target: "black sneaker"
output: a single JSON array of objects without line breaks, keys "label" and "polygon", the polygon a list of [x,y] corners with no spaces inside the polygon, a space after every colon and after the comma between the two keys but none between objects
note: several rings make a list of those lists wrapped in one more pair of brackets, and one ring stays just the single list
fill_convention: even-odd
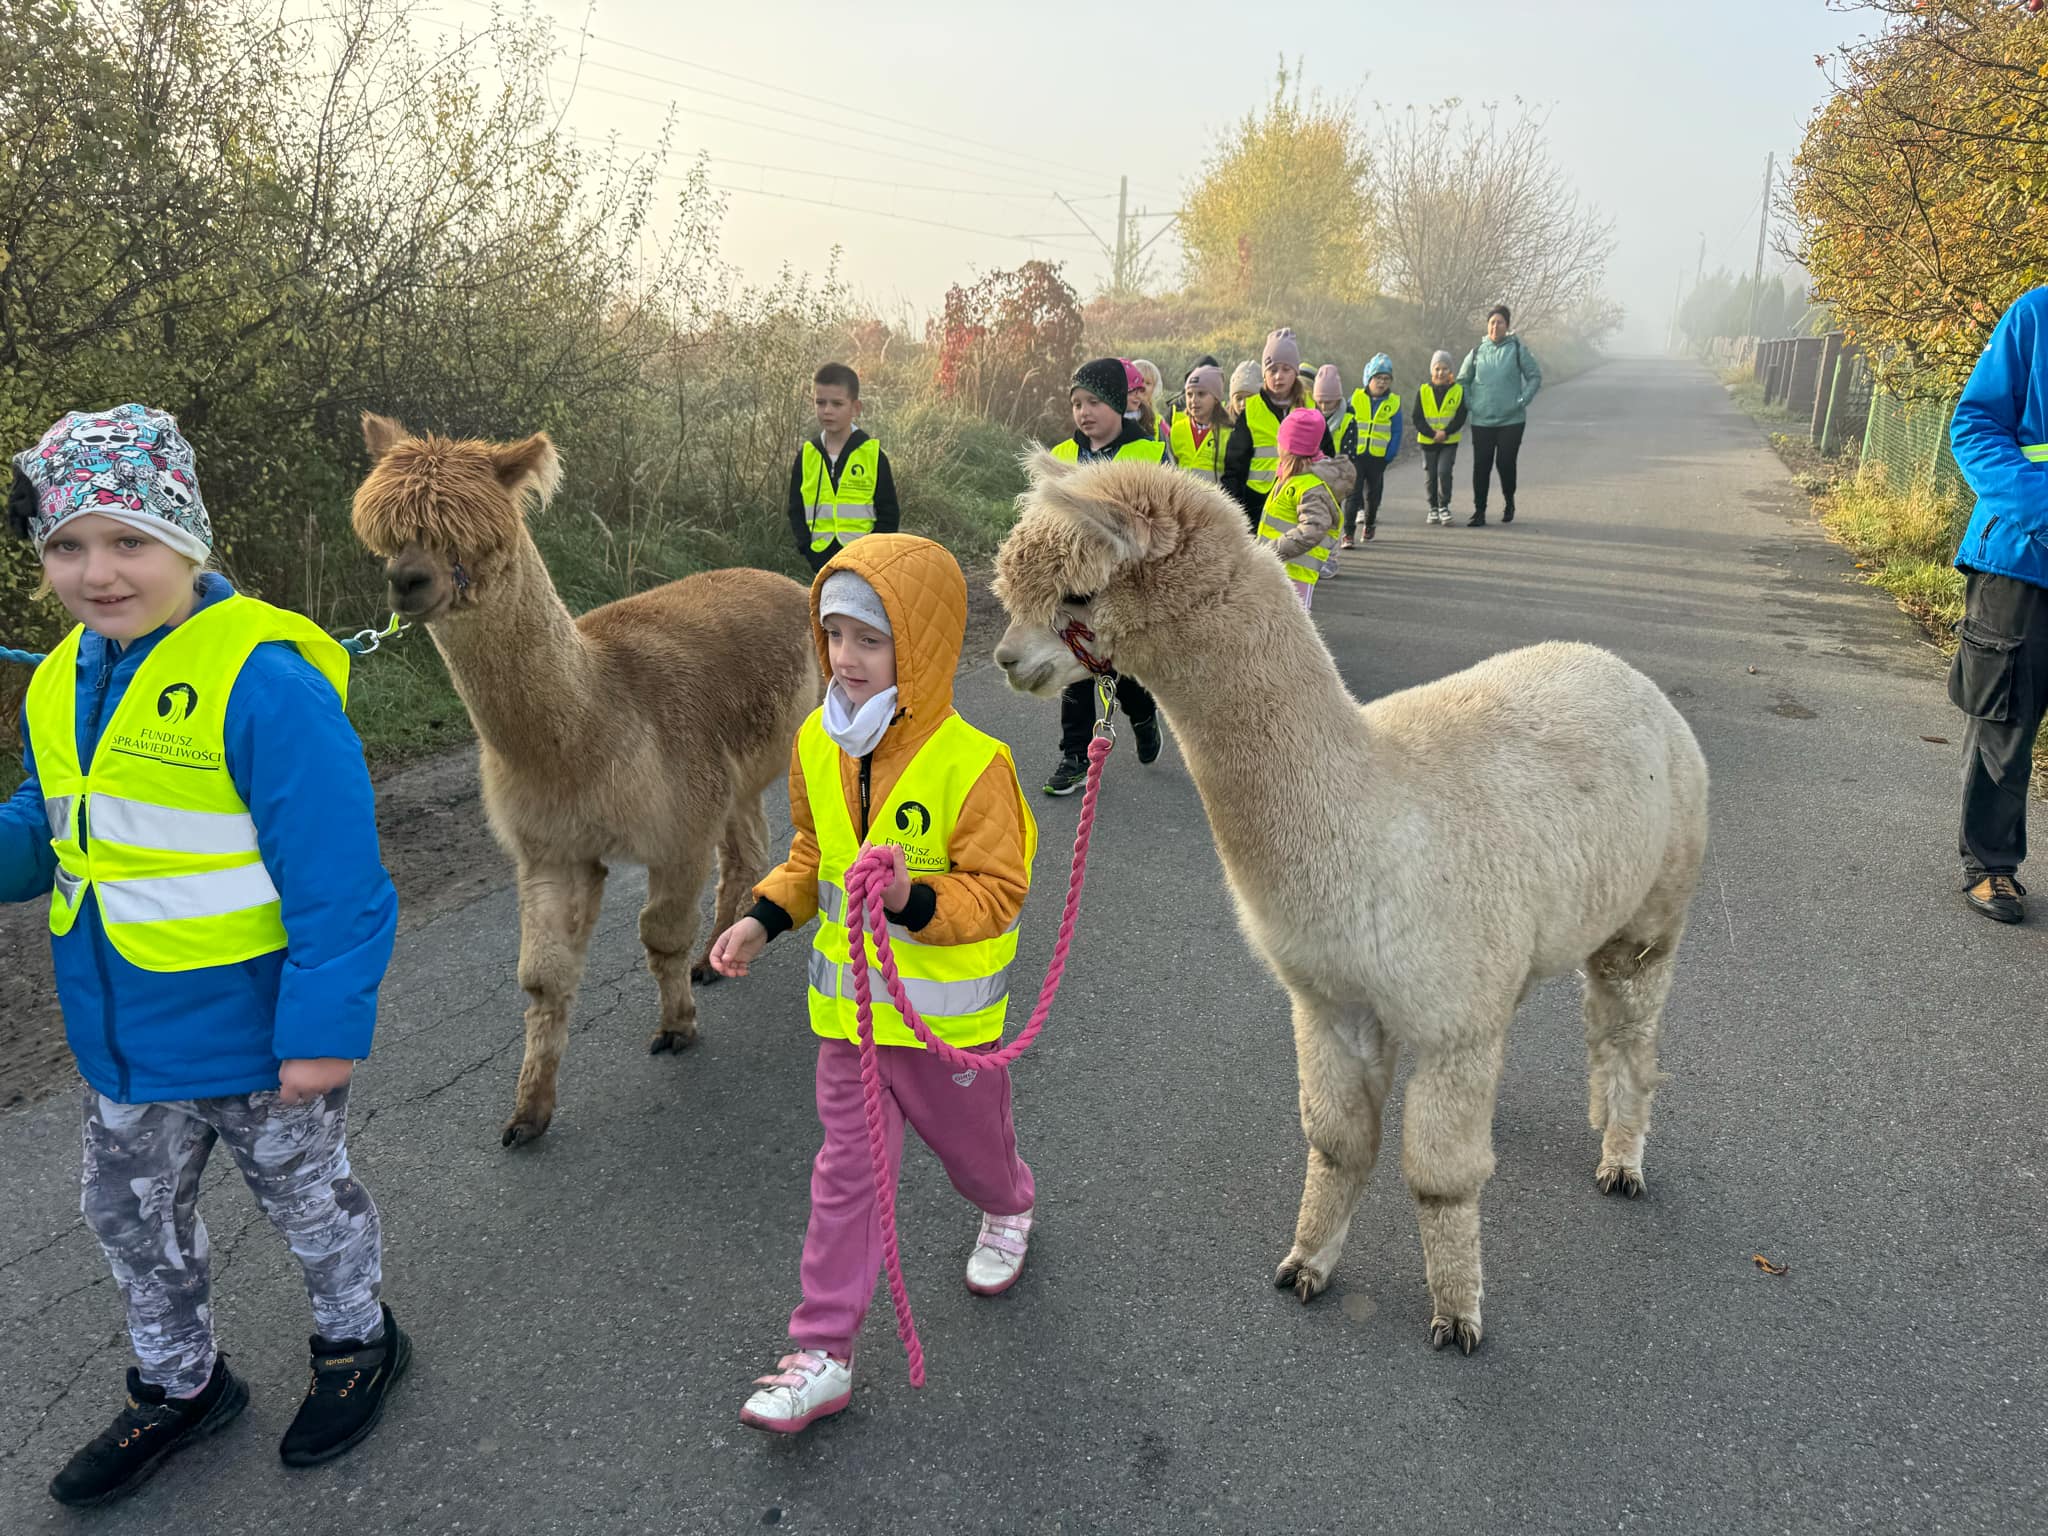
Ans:
[{"label": "black sneaker", "polygon": [[1148,765],[1156,761],[1161,754],[1163,747],[1163,737],[1158,719],[1155,715],[1144,720],[1131,722],[1139,763]]},{"label": "black sneaker", "polygon": [[1466,527],[1481,527],[1486,526],[1487,520],[1484,510],[1478,510],[1473,513],[1466,523]]},{"label": "black sneaker", "polygon": [[1511,504],[1503,509],[1500,521],[1504,524],[1512,523],[1514,521],[1515,511]]},{"label": "black sneaker", "polygon": [[1044,793],[1050,796],[1064,796],[1072,794],[1081,787],[1086,778],[1088,765],[1084,757],[1069,754],[1063,756],[1043,787]]},{"label": "black sneaker", "polygon": [[288,1466],[313,1466],[342,1455],[369,1435],[380,1419],[387,1393],[410,1364],[410,1338],[399,1328],[388,1305],[383,1306],[384,1335],[372,1345],[354,1340],[331,1342],[314,1335],[311,1339],[310,1381],[307,1394],[279,1446],[280,1459]]},{"label": "black sneaker", "polygon": [[107,1428],[74,1455],[48,1486],[52,1498],[70,1507],[88,1507],[104,1504],[132,1492],[156,1472],[169,1455],[221,1429],[239,1415],[249,1401],[246,1385],[228,1370],[225,1356],[219,1356],[205,1390],[192,1399],[167,1399],[162,1387],[144,1384],[133,1366],[127,1371],[127,1405]]}]

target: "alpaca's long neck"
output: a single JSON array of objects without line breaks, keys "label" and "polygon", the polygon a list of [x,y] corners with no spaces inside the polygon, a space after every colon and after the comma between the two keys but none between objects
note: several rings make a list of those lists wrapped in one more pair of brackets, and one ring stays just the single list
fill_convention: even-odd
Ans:
[{"label": "alpaca's long neck", "polygon": [[1276,602],[1277,582],[1252,580],[1234,584],[1203,612],[1199,632],[1173,635],[1141,674],[1169,716],[1209,817],[1220,855],[1235,880],[1284,881],[1291,871],[1278,866],[1296,857],[1304,827],[1327,823],[1335,836],[1373,781],[1371,734],[1307,614],[1289,597]]},{"label": "alpaca's long neck", "polygon": [[529,764],[571,758],[605,702],[590,698],[591,656],[530,537],[522,528],[512,559],[473,603],[432,624],[429,629],[482,741],[501,755]]}]

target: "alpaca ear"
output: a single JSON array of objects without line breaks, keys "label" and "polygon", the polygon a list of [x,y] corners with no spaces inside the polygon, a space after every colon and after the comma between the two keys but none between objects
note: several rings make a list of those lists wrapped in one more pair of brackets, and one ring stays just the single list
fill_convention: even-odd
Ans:
[{"label": "alpaca ear", "polygon": [[1037,481],[1030,496],[1036,505],[1073,522],[1087,541],[1116,564],[1145,558],[1151,546],[1153,530],[1150,523],[1123,503],[1091,492],[1093,480],[1068,477],[1065,466],[1060,464],[1058,477]]},{"label": "alpaca ear", "polygon": [[543,507],[549,502],[559,485],[561,470],[559,457],[549,437],[542,431],[516,443],[495,445],[489,451],[499,483],[516,499],[527,489],[532,489]]},{"label": "alpaca ear", "polygon": [[1034,443],[1028,446],[1020,456],[1018,461],[1033,489],[1071,473],[1079,466],[1056,459],[1050,451]]},{"label": "alpaca ear", "polygon": [[360,420],[368,454],[373,465],[394,447],[412,437],[409,430],[396,419],[365,411]]}]

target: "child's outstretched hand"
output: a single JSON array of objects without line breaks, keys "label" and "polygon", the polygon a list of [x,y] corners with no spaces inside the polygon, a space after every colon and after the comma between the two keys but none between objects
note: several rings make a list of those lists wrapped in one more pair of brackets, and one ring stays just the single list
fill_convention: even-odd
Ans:
[{"label": "child's outstretched hand", "polygon": [[751,961],[761,953],[769,941],[765,927],[753,916],[742,918],[719,935],[710,952],[709,959],[714,970],[727,978],[744,978],[749,972]]},{"label": "child's outstretched hand", "polygon": [[884,909],[893,912],[901,912],[910,899],[911,883],[904,851],[900,846],[864,844],[859,852],[863,857],[876,846],[890,860],[891,878],[883,893]]},{"label": "child's outstretched hand", "polygon": [[287,1059],[280,1064],[279,1098],[285,1104],[299,1104],[319,1098],[350,1082],[354,1062],[341,1058]]}]

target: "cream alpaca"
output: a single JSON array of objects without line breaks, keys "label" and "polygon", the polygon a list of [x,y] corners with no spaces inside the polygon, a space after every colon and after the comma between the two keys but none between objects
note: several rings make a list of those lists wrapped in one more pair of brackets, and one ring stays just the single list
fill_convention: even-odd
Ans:
[{"label": "cream alpaca", "polygon": [[698,1029],[691,981],[710,978],[703,958],[689,959],[699,925],[699,901],[715,852],[719,871],[713,935],[725,929],[769,861],[762,791],[787,774],[794,733],[821,696],[805,589],[783,576],[749,569],[696,574],[570,618],[523,522],[527,492],[546,502],[561,476],[556,452],[544,433],[510,444],[413,436],[397,422],[366,414],[363,425],[373,469],[354,497],[354,529],[384,565],[394,607],[426,625],[478,730],[483,800],[494,834],[516,861],[521,940],[518,980],[530,999],[515,1111],[502,1134],[507,1146],[542,1135],[555,1109],[557,1073],[610,859],[644,863],[650,891],[638,927],[660,994],[660,1024],[648,1048],[657,1053],[693,1044]]},{"label": "cream alpaca", "polygon": [[1640,1195],[1660,1018],[1707,838],[1707,767],[1688,725],[1654,684],[1607,651],[1559,642],[1501,654],[1462,673],[1361,706],[1350,696],[1276,559],[1249,539],[1241,511],[1215,487],[1150,466],[1110,463],[1070,469],[1040,454],[997,565],[996,589],[1013,622],[995,653],[1014,687],[1046,695],[1084,674],[1053,628],[1078,613],[1098,637],[1091,647],[1155,691],[1202,797],[1246,938],[1291,995],[1308,1168],[1294,1241],[1275,1278],[1307,1302],[1327,1285],[1375,1158],[1398,1050],[1413,1056],[1403,1118],[1402,1169],[1416,1202],[1432,1302],[1432,1341],[1472,1350],[1482,1337],[1479,1195],[1494,1166],[1490,1129],[1507,1028],[1517,1005],[1539,978],[1583,969],[1592,1126],[1604,1135],[1596,1175],[1600,1189]]}]

